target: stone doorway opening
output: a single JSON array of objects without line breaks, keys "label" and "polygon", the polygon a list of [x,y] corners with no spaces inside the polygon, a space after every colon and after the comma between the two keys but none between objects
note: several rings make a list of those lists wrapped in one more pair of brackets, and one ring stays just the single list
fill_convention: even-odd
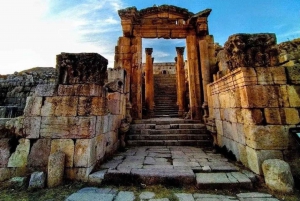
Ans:
[{"label": "stone doorway opening", "polygon": [[[186,41],[182,39],[174,39],[170,40],[162,39],[142,39],[142,49],[144,50],[142,57],[143,64],[142,65],[142,100],[143,113],[142,118],[144,119],[156,117],[178,117],[182,118],[184,114],[187,110],[184,105],[186,94],[186,90],[181,89],[181,95],[178,94],[179,90],[180,76],[184,76],[180,79],[184,83],[182,84],[185,88],[185,75],[186,73],[184,67],[184,51],[181,52],[179,56],[180,65],[178,66],[177,60],[178,54],[178,45],[183,51],[186,43]],[[184,98],[184,100],[180,102],[179,98]],[[181,75],[178,74],[182,71]]]}]

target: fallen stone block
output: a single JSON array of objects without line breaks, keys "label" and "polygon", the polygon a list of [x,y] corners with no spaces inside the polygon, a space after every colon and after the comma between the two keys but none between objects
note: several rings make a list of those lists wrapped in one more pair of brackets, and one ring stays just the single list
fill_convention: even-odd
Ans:
[{"label": "fallen stone block", "polygon": [[19,144],[17,147],[15,152],[10,156],[8,164],[8,167],[26,167],[27,165],[27,161],[29,153],[30,147],[30,141],[27,139],[22,138],[19,140]]},{"label": "fallen stone block", "polygon": [[28,189],[40,189],[44,188],[45,184],[46,176],[44,172],[34,172],[33,174],[32,172],[30,179]]},{"label": "fallen stone block", "polygon": [[53,154],[52,153],[49,157],[48,164],[48,173],[47,184],[49,188],[55,187],[61,185],[63,182],[64,171],[65,163],[65,154],[62,152],[57,152]]},{"label": "fallen stone block", "polygon": [[294,182],[293,178],[289,164],[284,161],[277,159],[268,159],[270,160],[265,160],[262,165],[262,167],[265,178],[266,185],[272,190],[284,193],[292,193],[293,191],[294,186]]}]

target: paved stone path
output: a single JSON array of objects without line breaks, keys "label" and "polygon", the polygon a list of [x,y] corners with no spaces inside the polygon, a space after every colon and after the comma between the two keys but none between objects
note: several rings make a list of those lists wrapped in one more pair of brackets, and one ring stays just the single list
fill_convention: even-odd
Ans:
[{"label": "paved stone path", "polygon": [[194,147],[170,146],[165,146],[151,147],[134,147],[129,149],[125,152],[120,152],[115,155],[113,159],[103,164],[100,168],[101,170],[90,175],[89,180],[93,183],[101,183],[102,181],[115,184],[125,184],[132,183],[140,185],[141,184],[161,184],[184,185],[196,185],[200,188],[215,188],[221,185],[225,187],[232,187],[236,186],[248,188],[252,188],[252,184],[251,180],[255,179],[255,175],[248,172],[239,172],[239,168],[234,165],[221,155],[208,150],[204,150]]},{"label": "paved stone path", "polygon": [[[134,192],[128,191],[119,191],[115,189],[109,188],[102,188],[88,187],[82,189],[75,193],[69,196],[65,201],[169,201],[169,198],[157,198],[156,194],[152,192],[145,191],[134,194]],[[248,193],[239,193],[234,196],[230,196],[214,194],[203,194],[197,193],[193,194],[187,193],[176,193],[171,196],[179,201],[280,201],[269,194],[254,192],[250,192]]]}]

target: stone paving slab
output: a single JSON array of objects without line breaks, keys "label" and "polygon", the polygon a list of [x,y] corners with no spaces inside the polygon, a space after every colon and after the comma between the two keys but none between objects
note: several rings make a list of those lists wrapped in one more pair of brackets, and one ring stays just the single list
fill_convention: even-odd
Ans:
[{"label": "stone paving slab", "polygon": [[[140,147],[132,147],[124,152],[118,152],[113,158],[113,159],[101,165],[100,169],[106,171],[104,177],[104,181],[113,183],[117,183],[113,180],[115,180],[121,183],[123,179],[125,182],[138,180],[142,182],[146,182],[148,184],[158,184],[154,182],[172,181],[173,180],[179,183],[178,185],[186,184],[193,181],[192,185],[196,184],[196,174],[200,173],[217,172],[223,173],[228,172],[238,172],[239,168],[229,162],[227,158],[224,157],[220,154],[216,154],[210,151],[204,150],[200,148],[189,146],[181,147],[183,146],[144,146]],[[230,174],[221,176],[219,180],[224,176],[225,184],[229,183],[228,181],[231,177],[231,183],[237,183],[242,184],[248,182],[247,177],[245,178],[241,176],[238,182],[235,175]],[[91,180],[94,178],[91,175]]]},{"label": "stone paving slab", "polygon": [[251,189],[253,186],[251,180],[245,175],[239,172],[231,172],[227,173],[197,173],[196,176],[197,187],[200,188],[230,188],[237,187]]},{"label": "stone paving slab", "polygon": [[[127,191],[120,191],[114,188],[103,188],[87,187],[89,188],[84,188],[75,193],[74,193],[67,198],[66,201],[169,201],[169,198],[158,198],[156,194],[152,192],[148,191],[135,192]],[[269,194],[254,192],[240,193],[236,195],[228,196],[229,195],[211,194],[206,194],[196,193],[194,194],[182,192],[183,193],[175,193],[170,192],[170,194],[165,197],[176,197],[180,201],[280,201]]]}]

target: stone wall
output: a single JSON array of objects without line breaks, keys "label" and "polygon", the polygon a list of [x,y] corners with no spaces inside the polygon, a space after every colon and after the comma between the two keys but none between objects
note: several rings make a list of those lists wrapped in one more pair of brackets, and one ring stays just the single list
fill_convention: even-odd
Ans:
[{"label": "stone wall", "polygon": [[[153,74],[176,74],[176,68],[175,64],[177,64],[173,62],[170,62],[166,63],[153,63]],[[143,72],[144,74],[145,67],[145,63],[142,64]]]},{"label": "stone wall", "polygon": [[26,98],[33,95],[38,84],[56,84],[57,78],[57,74],[55,68],[34,68],[21,72],[16,72],[10,75],[1,75],[0,78],[0,118],[12,118],[18,116],[22,116],[24,108],[26,104]]},{"label": "stone wall", "polygon": [[[215,143],[219,146],[224,146],[235,155],[237,159],[257,174],[262,174],[261,165],[264,160],[273,158],[284,159],[297,167],[299,164],[299,147],[296,142],[289,133],[289,129],[300,124],[300,117],[299,113],[300,101],[300,78],[299,74],[300,70],[299,60],[294,57],[283,55],[290,55],[286,52],[279,55],[279,66],[269,67],[269,62],[266,66],[260,67],[241,67],[232,69],[228,74],[212,83],[208,86],[209,108],[210,118],[214,119],[217,137]],[[282,62],[283,58],[292,58],[291,60]]]},{"label": "stone wall", "polygon": [[[110,79],[107,78],[107,60],[100,55],[91,53],[73,54],[63,53],[57,56],[57,67],[60,77],[58,85],[41,84],[36,87],[33,95],[27,98],[26,105],[23,116],[12,119],[5,119],[2,123],[2,128],[0,137],[0,176],[1,180],[14,176],[20,176],[34,170],[40,170],[47,171],[48,156],[58,151],[63,151],[66,155],[65,168],[65,177],[71,179],[82,180],[86,181],[88,176],[95,166],[97,162],[101,162],[104,158],[110,156],[119,147],[118,129],[122,120],[125,116],[125,96],[123,92],[122,84],[125,78],[124,70],[120,69],[109,69]],[[118,78],[119,87],[118,91],[110,90],[106,87],[107,80],[113,81]],[[85,77],[87,71],[89,76]],[[70,69],[74,69],[73,73]]]}]

